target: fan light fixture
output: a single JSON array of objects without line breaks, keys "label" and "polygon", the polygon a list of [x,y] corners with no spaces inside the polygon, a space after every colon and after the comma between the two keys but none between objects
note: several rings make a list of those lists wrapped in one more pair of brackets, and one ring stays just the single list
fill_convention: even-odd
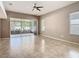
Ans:
[{"label": "fan light fixture", "polygon": [[32,10],[32,11],[36,9],[36,10],[41,11],[40,8],[43,8],[43,6],[37,6],[37,4],[35,2]]}]

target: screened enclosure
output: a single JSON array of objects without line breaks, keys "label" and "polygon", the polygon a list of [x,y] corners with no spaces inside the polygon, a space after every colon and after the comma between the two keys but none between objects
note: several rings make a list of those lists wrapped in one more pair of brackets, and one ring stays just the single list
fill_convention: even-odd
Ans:
[{"label": "screened enclosure", "polygon": [[22,19],[14,18],[10,18],[10,26],[11,34],[19,34],[30,33],[34,33],[35,35],[36,31],[36,21],[34,20]]}]

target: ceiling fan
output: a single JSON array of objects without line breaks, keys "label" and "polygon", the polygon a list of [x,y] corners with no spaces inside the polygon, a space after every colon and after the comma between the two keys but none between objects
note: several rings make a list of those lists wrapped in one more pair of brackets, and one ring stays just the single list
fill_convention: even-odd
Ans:
[{"label": "ceiling fan", "polygon": [[37,6],[37,4],[35,2],[32,10],[33,11],[35,9],[39,11],[42,11],[39,9],[44,7],[42,6]]}]

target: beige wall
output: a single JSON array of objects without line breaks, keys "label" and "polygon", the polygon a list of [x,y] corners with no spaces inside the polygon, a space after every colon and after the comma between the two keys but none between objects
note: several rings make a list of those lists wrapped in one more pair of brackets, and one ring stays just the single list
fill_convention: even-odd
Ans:
[{"label": "beige wall", "polygon": [[1,37],[1,18],[0,20],[0,39]]},{"label": "beige wall", "polygon": [[69,14],[76,11],[79,11],[79,2],[76,3],[71,5],[70,5],[64,8],[62,8],[53,12],[49,13],[45,15],[41,16],[41,20],[45,20],[45,28],[46,26],[45,32],[41,32],[41,34],[42,34],[55,37],[57,38],[61,38],[65,40],[68,40],[74,42],[79,43],[79,36],[75,35],[73,35],[69,34]]},{"label": "beige wall", "polygon": [[10,11],[6,11],[9,19],[9,17],[20,18],[21,18],[25,19],[23,18],[32,20],[34,19],[35,21],[37,19],[36,16],[27,14],[15,12]]},{"label": "beige wall", "polygon": [[2,27],[1,32],[1,37],[4,38],[9,38],[10,36],[10,23],[8,19],[2,19],[1,22],[1,29]]},{"label": "beige wall", "polygon": [[10,31],[9,33],[10,29],[9,23],[10,24],[8,19],[0,19],[0,38],[6,38],[10,37]]}]

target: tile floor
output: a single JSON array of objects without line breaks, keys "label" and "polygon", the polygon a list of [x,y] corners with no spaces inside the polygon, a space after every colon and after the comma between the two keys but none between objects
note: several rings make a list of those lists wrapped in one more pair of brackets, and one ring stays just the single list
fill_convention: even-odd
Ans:
[{"label": "tile floor", "polygon": [[22,34],[20,35],[11,35],[11,38],[7,39],[0,39],[0,58],[79,58],[79,45],[76,45],[60,41],[53,39],[46,38],[41,36],[35,36],[32,34]]}]

